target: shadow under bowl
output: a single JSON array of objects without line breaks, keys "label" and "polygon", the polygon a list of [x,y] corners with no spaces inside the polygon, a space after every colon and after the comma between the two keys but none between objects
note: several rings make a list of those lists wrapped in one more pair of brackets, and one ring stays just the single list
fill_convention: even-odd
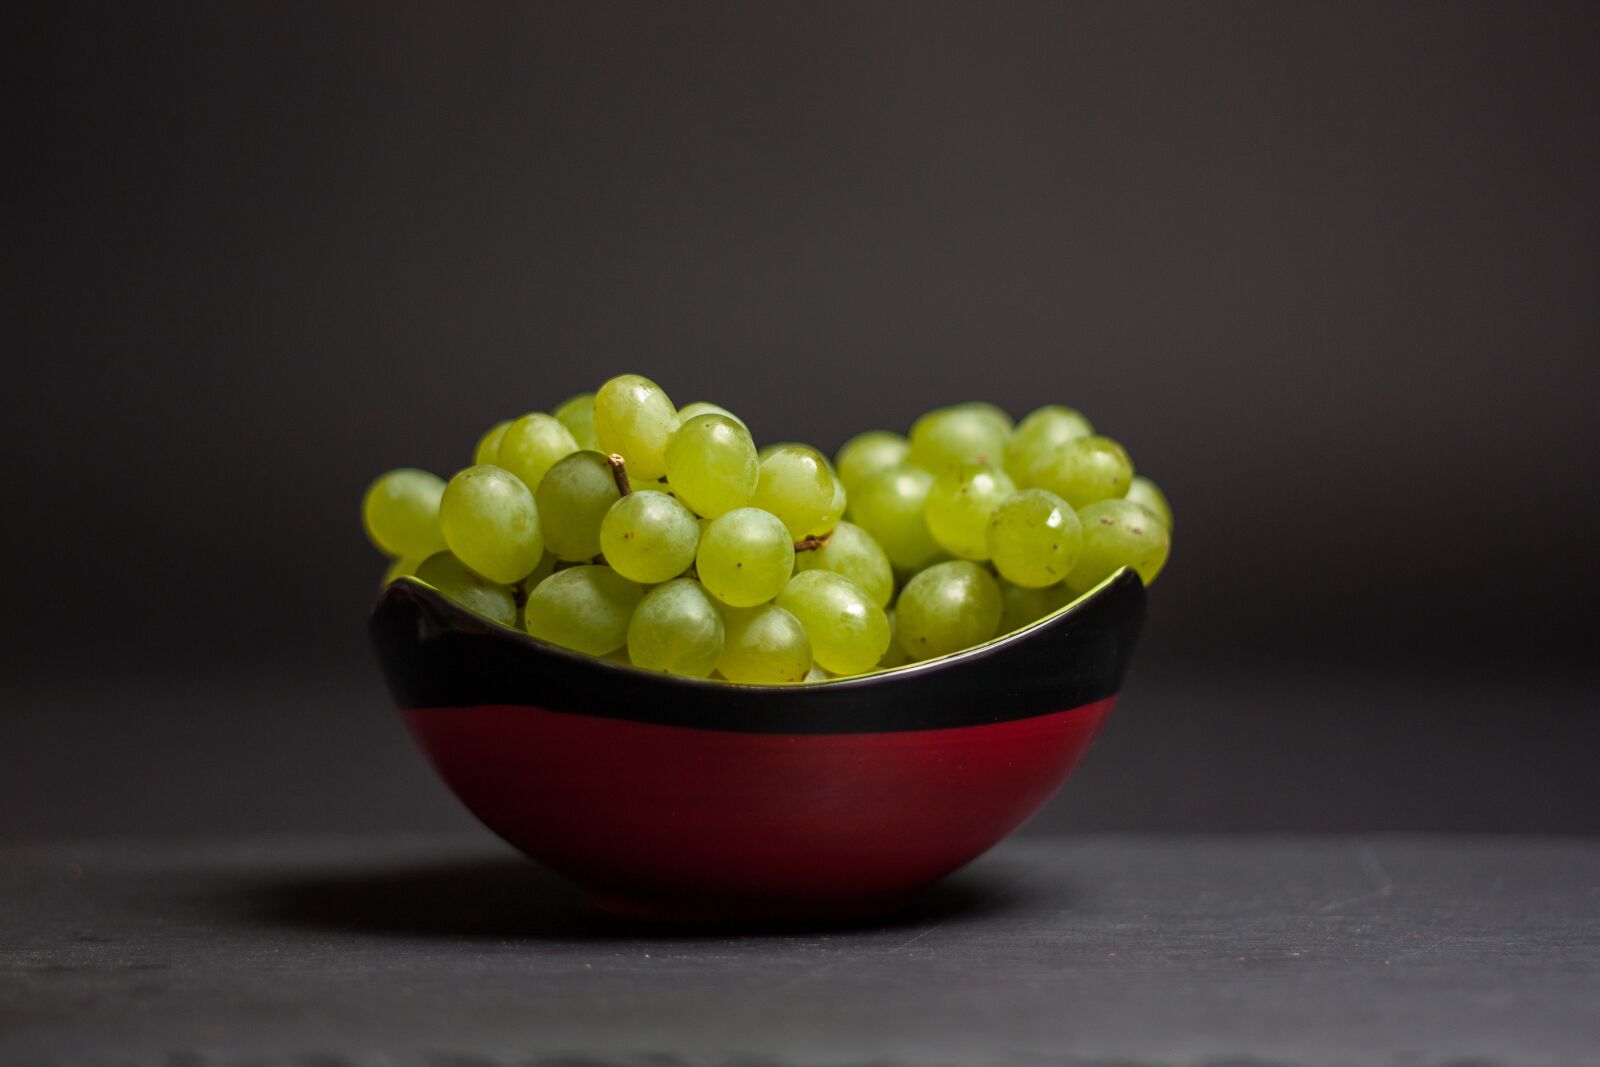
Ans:
[{"label": "shadow under bowl", "polygon": [[1022,630],[962,652],[880,673],[813,684],[753,686],[656,674],[562,649],[474,615],[421,582],[401,578],[384,589],[371,613],[370,632],[388,684],[415,740],[454,793],[487,827],[529,856],[577,883],[606,912],[652,921],[731,922],[834,921],[894,912],[921,890],[989,849],[1041,807],[1080,762],[1116,699],[1145,613],[1145,590],[1135,573],[1125,569],[1082,598]]}]

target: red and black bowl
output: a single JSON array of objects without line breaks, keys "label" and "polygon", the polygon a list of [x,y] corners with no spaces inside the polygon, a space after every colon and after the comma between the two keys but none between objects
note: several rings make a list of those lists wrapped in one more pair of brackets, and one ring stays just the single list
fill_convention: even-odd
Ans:
[{"label": "red and black bowl", "polygon": [[575,881],[606,911],[645,919],[707,921],[828,920],[891,912],[927,886],[986,851],[1043,805],[1082,759],[1117,697],[1144,613],[1145,590],[1133,571],[1123,570],[1086,596],[1023,630],[956,654],[866,676],[791,686],[750,686],[656,674],[558,648],[470,613],[423,583],[400,578],[379,595],[369,626],[386,679],[415,739],[454,793],[489,828],[536,860]]}]

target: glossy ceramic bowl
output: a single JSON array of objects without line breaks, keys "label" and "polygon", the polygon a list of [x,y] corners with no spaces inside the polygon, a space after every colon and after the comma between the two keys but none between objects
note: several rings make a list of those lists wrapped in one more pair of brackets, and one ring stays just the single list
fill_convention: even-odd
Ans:
[{"label": "glossy ceramic bowl", "polygon": [[1029,627],[974,649],[868,676],[805,685],[761,687],[654,674],[554,647],[469,613],[424,584],[402,578],[384,589],[369,626],[389,686],[416,741],[455,794],[489,828],[536,860],[577,882],[606,911],[645,919],[702,921],[829,920],[895,911],[920,890],[984,852],[1036,811],[1079,763],[1117,697],[1142,621],[1146,593],[1135,573],[1124,569],[1088,595]]}]

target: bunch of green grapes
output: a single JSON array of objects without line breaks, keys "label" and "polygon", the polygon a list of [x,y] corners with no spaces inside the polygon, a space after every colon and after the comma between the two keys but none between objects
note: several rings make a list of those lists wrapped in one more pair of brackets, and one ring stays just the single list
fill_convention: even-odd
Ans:
[{"label": "bunch of green grapes", "polygon": [[742,684],[796,683],[871,672],[956,652],[1032,624],[1128,567],[1150,584],[1169,555],[1172,511],[1158,486],[1135,473],[1127,452],[1069,407],[1043,406],[1017,423],[994,404],[966,403],[926,413],[904,435],[878,429],[851,438],[832,459],[804,444],[784,442],[758,449],[745,421],[708,401],[677,407],[657,383],[625,373],[554,408],[498,422],[478,439],[471,464],[446,481],[416,468],[391,471],[372,482],[362,505],[368,537],[392,560],[384,581],[410,575],[484,618],[569,649],[648,670]]}]

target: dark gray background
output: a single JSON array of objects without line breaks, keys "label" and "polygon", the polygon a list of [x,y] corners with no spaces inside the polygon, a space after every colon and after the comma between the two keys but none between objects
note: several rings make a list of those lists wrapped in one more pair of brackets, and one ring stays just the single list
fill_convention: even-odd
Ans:
[{"label": "dark gray background", "polygon": [[7,155],[0,311],[7,364],[0,431],[11,479],[2,531],[0,834],[460,825],[391,717],[364,642],[363,615],[382,565],[360,535],[356,505],[371,475],[407,463],[451,473],[485,426],[632,370],[657,378],[679,402],[707,398],[739,410],[763,440],[803,438],[831,450],[856,429],[904,425],[938,402],[986,397],[1019,413],[1048,400],[1080,406],[1168,490],[1178,512],[1176,543],[1126,701],[1082,774],[1038,825],[1106,829],[1600,829],[1594,614],[1600,512],[1592,412],[1600,379],[1600,8],[1584,4],[1010,4],[7,6],[0,17]]}]

